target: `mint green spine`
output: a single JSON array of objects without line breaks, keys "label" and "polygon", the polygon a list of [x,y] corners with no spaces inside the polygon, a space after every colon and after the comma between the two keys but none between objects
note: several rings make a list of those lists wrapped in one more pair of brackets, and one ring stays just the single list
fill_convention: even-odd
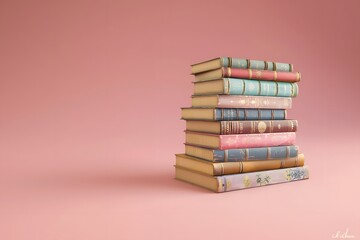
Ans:
[{"label": "mint green spine", "polygon": [[224,84],[225,94],[234,95],[264,96],[288,97],[296,97],[298,94],[298,86],[296,83],[280,82],[268,81],[250,80],[246,79],[224,78]]}]

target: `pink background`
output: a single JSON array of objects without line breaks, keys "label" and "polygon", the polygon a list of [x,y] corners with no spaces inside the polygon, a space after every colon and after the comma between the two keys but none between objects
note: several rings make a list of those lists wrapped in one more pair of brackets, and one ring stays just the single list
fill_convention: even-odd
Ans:
[{"label": "pink background", "polygon": [[[0,1],[0,239],[9,240],[92,239],[330,239],[338,231],[360,238],[360,199],[359,175],[360,161],[359,157],[360,83],[358,72],[360,61],[360,1],[200,1],[77,1]],[[190,64],[219,56],[228,56],[290,62],[301,72],[300,94],[288,116],[298,119],[300,125],[297,142],[305,156],[311,171],[311,180],[221,194],[217,194],[174,180],[174,154],[183,152],[184,131],[185,123],[180,118],[180,107],[190,106],[191,85]]]}]

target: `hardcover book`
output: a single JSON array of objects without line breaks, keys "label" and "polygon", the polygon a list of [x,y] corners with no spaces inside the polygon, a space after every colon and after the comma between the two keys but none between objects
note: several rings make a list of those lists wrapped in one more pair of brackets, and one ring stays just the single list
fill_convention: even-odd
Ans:
[{"label": "hardcover book", "polygon": [[246,79],[226,78],[214,80],[199,82],[194,82],[194,95],[213,95],[217,94],[234,95],[262,96],[290,97],[296,97],[298,94],[298,86],[296,83],[282,82],[269,81],[251,80]]},{"label": "hardcover book", "polygon": [[298,82],[301,78],[301,74],[298,72],[283,72],[264,70],[239,69],[233,68],[226,68],[222,67],[222,68],[209,71],[201,73],[195,75],[195,82],[213,80],[223,78],[231,78],[252,79],[283,82]]},{"label": "hardcover book", "polygon": [[199,107],[222,108],[253,108],[276,109],[291,109],[292,105],[292,98],[286,97],[279,97],[257,96],[253,96],[231,95],[210,95],[208,96],[192,96],[192,107]]},{"label": "hardcover book", "polygon": [[181,116],[183,120],[213,120],[218,121],[222,120],[224,121],[245,120],[284,120],[286,117],[286,109],[255,109],[233,108],[181,108],[182,113]]},{"label": "hardcover book", "polygon": [[189,145],[185,145],[185,154],[191,156],[203,159],[208,161],[215,162],[225,162],[248,161],[269,160],[276,159],[293,158],[298,155],[298,146],[292,146],[294,145],[286,146],[269,147],[253,148],[243,148],[223,150],[217,150],[213,149]]},{"label": "hardcover book", "polygon": [[276,120],[254,121],[212,121],[186,120],[186,130],[190,131],[210,133],[226,135],[229,134],[242,134],[265,133],[288,132],[296,132],[298,124],[297,120]]},{"label": "hardcover book", "polygon": [[191,65],[191,70],[192,74],[194,74],[224,67],[236,68],[247,69],[270,70],[276,71],[293,72],[293,65],[288,63],[282,63],[267,61],[244,59],[228,57],[220,57],[206,61]]},{"label": "hardcover book", "polygon": [[176,154],[176,166],[201,173],[214,176],[232,174],[251,172],[261,171],[268,170],[285,168],[303,166],[304,164],[304,155],[300,153],[297,157],[286,159],[280,159],[257,161],[250,161],[228,162],[220,162],[216,163],[189,156],[184,154]]},{"label": "hardcover book", "polygon": [[294,145],[296,136],[294,132],[269,133],[255,134],[244,134],[224,135],[212,134],[195,132],[185,131],[185,143],[189,145],[193,145],[197,146],[223,150],[229,149],[242,148],[270,147],[275,146],[281,146]]},{"label": "hardcover book", "polygon": [[307,166],[300,167],[288,168],[255,172],[235,174],[218,176],[211,176],[179,167],[175,167],[175,178],[210,190],[216,192],[224,192],[268,185],[273,184],[289,182],[306,179],[310,178],[309,177],[309,171]]}]

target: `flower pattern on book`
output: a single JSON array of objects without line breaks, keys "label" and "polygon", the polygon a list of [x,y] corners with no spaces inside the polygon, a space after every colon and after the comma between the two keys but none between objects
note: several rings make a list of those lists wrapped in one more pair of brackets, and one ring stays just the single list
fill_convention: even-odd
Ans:
[{"label": "flower pattern on book", "polygon": [[256,181],[259,186],[265,185],[270,183],[271,177],[268,175],[264,177],[261,176],[261,174],[257,174],[259,175],[256,175],[256,179],[257,177]]},{"label": "flower pattern on book", "polygon": [[294,169],[289,169],[285,171],[285,176],[286,180],[290,181],[295,180],[303,179],[305,176],[305,171],[301,170],[303,169],[298,169],[296,168]]}]

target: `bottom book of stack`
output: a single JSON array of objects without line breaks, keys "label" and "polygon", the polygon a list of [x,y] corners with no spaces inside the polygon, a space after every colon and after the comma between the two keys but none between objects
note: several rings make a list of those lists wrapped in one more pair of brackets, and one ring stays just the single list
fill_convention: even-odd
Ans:
[{"label": "bottom book of stack", "polygon": [[176,179],[180,180],[200,186],[215,192],[223,192],[261,186],[272,184],[282,183],[305,179],[309,179],[309,170],[304,164],[304,155],[300,154],[295,157],[284,159],[275,159],[263,161],[220,162],[211,162],[183,154],[177,154],[176,156],[175,175]]}]

